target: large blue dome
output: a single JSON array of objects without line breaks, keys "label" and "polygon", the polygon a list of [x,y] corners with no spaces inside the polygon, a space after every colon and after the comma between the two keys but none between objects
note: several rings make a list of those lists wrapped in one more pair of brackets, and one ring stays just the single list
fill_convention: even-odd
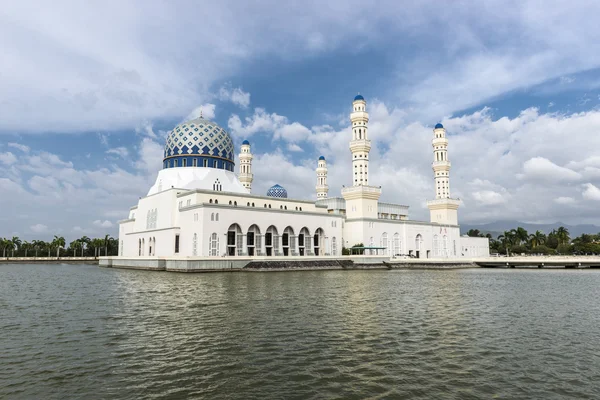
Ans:
[{"label": "large blue dome", "polygon": [[249,145],[250,144],[248,140],[244,140],[242,143],[242,145]]},{"label": "large blue dome", "polygon": [[267,190],[267,196],[271,197],[282,198],[286,198],[288,197],[286,189],[279,185],[280,184],[276,184]]},{"label": "large blue dome", "polygon": [[360,100],[364,100],[364,97],[361,95],[359,94],[355,96],[354,101]]},{"label": "large blue dome", "polygon": [[324,156],[320,156],[319,159],[320,160],[325,160],[325,157]]},{"label": "large blue dome", "polygon": [[233,172],[234,166],[234,147],[233,142],[229,134],[222,128],[214,122],[201,118],[197,118],[178,125],[171,131],[167,138],[164,153],[163,168],[180,167],[209,167],[229,170]]},{"label": "large blue dome", "polygon": [[441,123],[437,123],[434,128],[434,129],[438,129],[443,128],[443,125]]}]

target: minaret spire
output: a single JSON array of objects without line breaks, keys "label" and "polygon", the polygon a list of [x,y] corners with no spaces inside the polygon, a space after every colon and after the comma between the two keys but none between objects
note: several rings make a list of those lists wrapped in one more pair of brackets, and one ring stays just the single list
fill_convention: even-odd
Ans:
[{"label": "minaret spire", "polygon": [[253,156],[251,152],[250,144],[248,140],[243,140],[241,147],[241,151],[239,155],[240,165],[239,173],[238,177],[243,186],[250,192],[253,179],[252,168],[251,170]]},{"label": "minaret spire", "polygon": [[450,198],[450,192],[449,175],[451,164],[448,158],[448,140],[446,137],[446,131],[442,124],[438,122],[435,126],[433,131],[434,135],[432,142],[434,157],[432,168],[434,173],[435,199],[427,202],[430,213],[431,223],[458,225],[458,218],[457,211],[460,204],[460,200]]},{"label": "minaret spire", "polygon": [[350,142],[350,148],[352,155],[352,166],[353,186],[368,186],[368,174],[369,154],[371,147],[371,142],[368,138],[368,127],[369,115],[366,111],[366,102],[363,96],[359,94],[355,97],[352,105],[353,109],[350,115],[352,126],[352,139]]},{"label": "minaret spire", "polygon": [[328,172],[326,161],[324,156],[320,156],[318,160],[318,165],[316,170],[317,176],[317,183],[316,187],[317,197],[318,200],[327,198],[328,194],[327,175],[327,170]]}]

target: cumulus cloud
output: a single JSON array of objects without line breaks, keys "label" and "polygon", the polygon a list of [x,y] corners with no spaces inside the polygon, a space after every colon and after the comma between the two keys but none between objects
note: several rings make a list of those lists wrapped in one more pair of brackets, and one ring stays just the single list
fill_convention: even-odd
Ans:
[{"label": "cumulus cloud", "polygon": [[289,143],[287,147],[288,151],[293,152],[303,152],[304,150],[298,145],[294,143]]},{"label": "cumulus cloud", "polygon": [[112,222],[111,222],[107,220],[101,221],[103,220],[95,220],[94,222],[93,220],[93,225],[102,228],[110,228],[113,226]]},{"label": "cumulus cloud", "polygon": [[17,159],[15,155],[11,152],[7,152],[3,153],[0,153],[0,163],[2,163],[6,165],[10,165],[16,163]]},{"label": "cumulus cloud", "polygon": [[113,154],[117,156],[122,158],[126,158],[129,154],[129,152],[127,148],[125,147],[115,147],[117,148],[112,148],[106,151],[107,154]]},{"label": "cumulus cloud", "polygon": [[489,190],[484,191],[473,192],[472,196],[476,201],[483,205],[496,205],[501,204],[506,202],[505,197],[501,194],[497,192]]},{"label": "cumulus cloud", "polygon": [[198,118],[201,116],[206,119],[212,120],[215,116],[216,104],[207,103],[193,109],[181,122],[185,122],[194,119]]},{"label": "cumulus cloud", "polygon": [[583,185],[584,190],[583,190],[582,194],[583,198],[588,199],[586,200],[600,201],[600,189],[596,186],[590,183],[588,183]]},{"label": "cumulus cloud", "polygon": [[568,168],[559,166],[547,159],[542,157],[535,157],[526,161],[523,166],[523,178],[545,182],[549,182],[553,181],[557,182],[572,181],[570,182],[581,180],[581,174],[578,173]]},{"label": "cumulus cloud", "polygon": [[42,224],[36,224],[29,227],[32,232],[39,233],[44,233],[48,232],[48,228],[46,225]]},{"label": "cumulus cloud", "polygon": [[24,153],[29,153],[30,149],[28,146],[22,144],[16,143],[11,143],[13,142],[9,143],[8,142],[8,146],[19,150]]},{"label": "cumulus cloud", "polygon": [[250,93],[244,92],[242,88],[238,87],[233,89],[229,87],[224,86],[220,88],[218,95],[221,101],[229,101],[243,108],[247,108],[250,103]]},{"label": "cumulus cloud", "polygon": [[555,198],[554,201],[555,202],[558,204],[565,205],[573,204],[577,201],[572,197],[560,196],[562,197]]}]

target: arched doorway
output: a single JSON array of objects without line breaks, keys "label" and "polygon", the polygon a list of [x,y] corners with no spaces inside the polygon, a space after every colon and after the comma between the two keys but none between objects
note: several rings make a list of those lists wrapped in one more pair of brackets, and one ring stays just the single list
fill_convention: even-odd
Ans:
[{"label": "arched doorway", "polygon": [[293,229],[289,226],[284,229],[284,231],[282,237],[282,245],[283,255],[286,256],[291,255],[295,255],[295,245],[294,241],[295,241],[294,233]]},{"label": "arched doorway", "polygon": [[422,248],[423,239],[421,234],[417,234],[415,238],[415,242],[416,252],[415,251],[416,258],[420,258],[420,256]]},{"label": "arched doorway", "polygon": [[242,232],[240,226],[235,223],[229,226],[227,233],[227,256],[233,256],[241,254],[242,250]]},{"label": "arched doorway", "polygon": [[276,227],[272,225],[267,228],[265,235],[265,251],[267,256],[272,256],[277,254],[278,250],[278,233]]},{"label": "arched doorway", "polygon": [[217,234],[218,233],[212,233],[210,238],[209,245],[209,255],[214,257],[219,256],[219,238]]},{"label": "arched doorway", "polygon": [[260,238],[260,231],[259,227],[254,223],[248,230],[246,238],[247,254],[251,256],[257,255],[260,251],[261,247]]},{"label": "arched doorway", "polygon": [[315,233],[313,237],[313,249],[314,255],[318,256],[323,253],[324,247],[324,233],[322,228],[318,228],[315,232]]},{"label": "arched doorway", "polygon": [[384,232],[381,237],[380,246],[381,247],[383,248],[383,254],[389,254],[390,250],[389,248],[388,237],[388,233],[386,232]]},{"label": "arched doorway", "polygon": [[300,231],[299,235],[298,236],[298,245],[299,255],[302,256],[306,255],[307,252],[310,252],[310,234],[307,228],[303,227]]},{"label": "arched doorway", "polygon": [[395,233],[393,237],[393,256],[397,256],[401,254],[402,250],[401,249],[401,244],[400,237],[399,233]]}]

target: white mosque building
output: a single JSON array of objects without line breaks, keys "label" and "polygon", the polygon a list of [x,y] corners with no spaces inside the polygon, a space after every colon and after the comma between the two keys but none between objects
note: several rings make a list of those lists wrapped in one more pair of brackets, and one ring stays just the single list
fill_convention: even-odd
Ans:
[{"label": "white mosque building", "polygon": [[119,256],[129,259],[154,257],[159,258],[213,258],[311,256],[315,257],[342,256],[342,249],[362,243],[366,254],[377,254],[391,257],[440,258],[450,259],[484,257],[489,255],[488,239],[460,236],[457,211],[461,201],[450,197],[450,162],[448,158],[446,131],[440,123],[433,130],[433,162],[435,198],[427,203],[430,210],[430,221],[413,221],[408,218],[408,206],[378,201],[383,188],[369,183],[369,154],[371,147],[368,131],[369,116],[363,96],[357,95],[354,99],[350,116],[353,131],[349,142],[354,180],[341,189],[341,197],[328,197],[327,164],[324,157],[319,157],[316,170],[316,201],[289,198],[284,187],[276,184],[264,194],[252,194],[253,181],[251,144],[245,139],[240,148],[238,174],[234,172],[234,146],[230,135],[218,125],[201,117],[177,125],[167,137],[164,153],[163,167],[150,191],[130,210],[128,218],[119,222]]}]

